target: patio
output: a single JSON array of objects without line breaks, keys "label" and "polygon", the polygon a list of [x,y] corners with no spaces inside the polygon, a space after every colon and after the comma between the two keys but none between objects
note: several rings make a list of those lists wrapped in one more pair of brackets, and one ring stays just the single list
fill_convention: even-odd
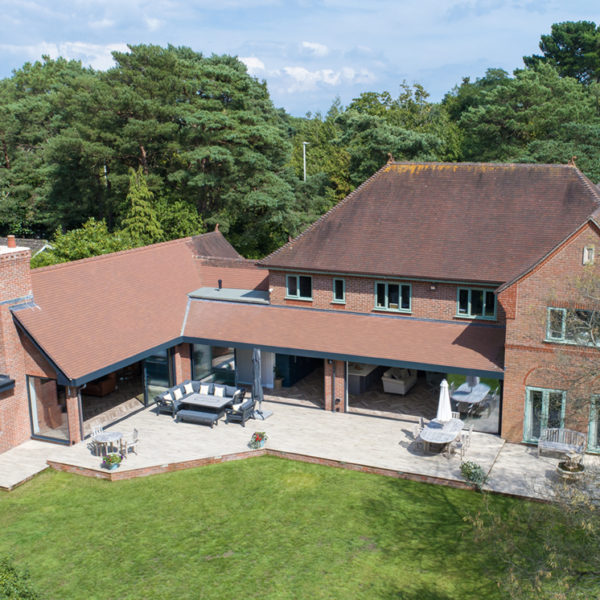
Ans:
[{"label": "patio", "polygon": [[[263,407],[275,413],[266,421],[251,421],[247,427],[222,422],[215,429],[192,423],[177,423],[166,415],[157,416],[152,407],[127,417],[110,428],[128,434],[135,428],[140,432],[139,455],[131,454],[116,472],[118,478],[125,478],[130,470],[132,475],[147,475],[209,462],[239,458],[261,451],[249,451],[248,444],[253,431],[264,430],[269,438],[266,448],[282,456],[427,481],[461,485],[460,458],[426,453],[414,445],[413,424],[352,414],[334,414],[323,410],[266,401]],[[557,459],[549,457],[536,458],[536,448],[506,443],[498,436],[474,433],[465,459],[479,463],[489,476],[488,489],[509,494],[544,497],[544,486],[552,479]],[[0,488],[9,489],[44,469],[46,459],[74,472],[83,470],[102,477],[108,472],[100,468],[101,459],[91,454],[86,441],[71,447],[56,446],[30,441],[0,456]],[[587,456],[586,464],[598,463],[598,457]]]}]

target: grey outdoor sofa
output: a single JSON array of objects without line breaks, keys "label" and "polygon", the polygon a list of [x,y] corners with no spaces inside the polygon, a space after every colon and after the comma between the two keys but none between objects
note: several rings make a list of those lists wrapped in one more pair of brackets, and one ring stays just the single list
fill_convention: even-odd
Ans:
[{"label": "grey outdoor sofa", "polygon": [[[157,415],[163,412],[169,413],[174,418],[176,417],[187,397],[194,395],[198,398],[212,399],[216,397],[215,390],[217,386],[223,389],[222,397],[227,398],[231,398],[231,402],[233,403],[242,401],[245,393],[245,389],[232,386],[228,386],[198,381],[186,380],[180,384],[176,385],[155,397],[157,411]],[[209,412],[211,411],[191,410],[187,412]],[[201,391],[206,393],[201,394]]]}]

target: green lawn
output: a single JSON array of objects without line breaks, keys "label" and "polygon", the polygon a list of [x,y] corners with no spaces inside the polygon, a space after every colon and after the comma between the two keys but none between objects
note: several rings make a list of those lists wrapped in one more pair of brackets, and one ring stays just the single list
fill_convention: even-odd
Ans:
[{"label": "green lawn", "polygon": [[[115,483],[48,471],[13,492],[0,494],[0,554],[8,553],[19,566],[27,567],[35,584],[47,599],[93,598],[106,599],[194,598],[208,599],[432,599],[499,598],[493,564],[482,558],[463,517],[481,507],[481,494],[268,457],[263,457]],[[502,512],[516,500],[491,497],[492,506]]]}]

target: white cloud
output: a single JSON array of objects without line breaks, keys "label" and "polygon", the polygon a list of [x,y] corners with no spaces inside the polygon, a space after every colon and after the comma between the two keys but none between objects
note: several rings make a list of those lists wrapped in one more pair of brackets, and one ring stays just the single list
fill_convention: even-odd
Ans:
[{"label": "white cloud", "polygon": [[149,31],[153,32],[160,28],[160,27],[162,23],[159,19],[148,17],[144,17],[144,20]]},{"label": "white cloud", "polygon": [[89,25],[91,28],[98,29],[113,27],[116,23],[112,20],[107,18],[106,18],[99,20],[90,22]]},{"label": "white cloud", "polygon": [[301,46],[304,50],[306,50],[313,55],[318,57],[322,57],[326,56],[329,52],[329,48],[322,44],[315,42],[302,41]]},{"label": "white cloud", "polygon": [[239,60],[246,65],[249,74],[254,76],[261,72],[265,71],[265,65],[259,58],[252,56],[248,57],[239,57]]},{"label": "white cloud", "polygon": [[293,81],[287,87],[287,93],[292,93],[300,91],[308,91],[317,89],[319,84],[324,84],[332,87],[349,84],[364,83],[371,82],[376,79],[373,73],[365,69],[356,70],[349,67],[343,67],[339,70],[329,69],[322,69],[311,71],[304,67],[294,66],[288,66],[283,68],[283,72]]},{"label": "white cloud", "polygon": [[113,51],[128,52],[127,44],[121,43],[101,45],[82,42],[66,42],[57,44],[53,43],[42,42],[38,44],[20,46],[16,45],[0,44],[0,50],[17,54],[25,54],[31,60],[39,60],[43,55],[47,55],[54,59],[61,57],[68,59],[80,60],[84,65],[88,65],[98,70],[105,70],[115,65],[111,53]]}]

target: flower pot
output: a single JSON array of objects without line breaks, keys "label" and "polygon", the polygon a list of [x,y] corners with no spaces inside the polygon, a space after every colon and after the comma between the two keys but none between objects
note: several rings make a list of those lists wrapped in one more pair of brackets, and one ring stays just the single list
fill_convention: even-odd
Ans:
[{"label": "flower pot", "polygon": [[259,443],[258,447],[261,448],[265,446],[265,444],[266,440],[261,440]]},{"label": "flower pot", "polygon": [[566,462],[559,462],[557,466],[557,472],[561,478],[567,482],[574,482],[578,481],[583,477],[585,470],[583,464],[578,464],[575,469],[566,468]]}]

